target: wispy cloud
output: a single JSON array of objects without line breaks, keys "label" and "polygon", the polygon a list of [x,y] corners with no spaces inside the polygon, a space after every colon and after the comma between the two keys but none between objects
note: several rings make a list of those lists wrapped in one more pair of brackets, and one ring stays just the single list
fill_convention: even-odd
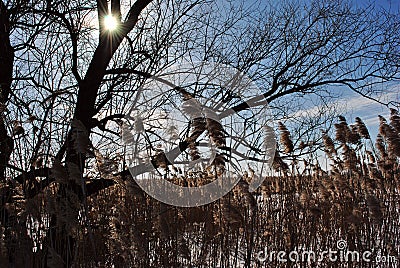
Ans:
[{"label": "wispy cloud", "polygon": [[[353,95],[340,101],[346,105],[346,113],[353,119],[357,116],[362,118],[367,126],[373,127],[379,124],[378,115],[387,116],[389,115],[389,111],[387,107],[373,100],[365,98],[358,95]],[[383,103],[398,102],[400,101],[400,85],[396,85],[387,89],[386,92],[379,97],[378,100]]]},{"label": "wispy cloud", "polygon": [[[336,101],[332,102],[332,106],[338,107],[340,110],[342,115],[346,116],[350,120],[354,120],[355,117],[361,117],[365,123],[369,127],[376,127],[379,123],[378,114],[386,117],[389,115],[389,111],[386,106],[382,105],[378,102],[371,99],[366,98],[356,93],[351,93]],[[388,103],[393,101],[400,102],[400,84],[391,87],[386,90],[377,100],[383,103]],[[323,105],[317,105],[303,109],[291,114],[294,117],[298,117],[319,116],[322,112],[327,110]]]}]

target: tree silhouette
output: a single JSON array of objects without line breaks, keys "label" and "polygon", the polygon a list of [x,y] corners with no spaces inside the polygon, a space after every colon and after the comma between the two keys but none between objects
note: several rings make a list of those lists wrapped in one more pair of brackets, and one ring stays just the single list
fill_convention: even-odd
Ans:
[{"label": "tree silhouette", "polygon": [[[118,257],[103,258],[94,254],[97,247],[102,252],[112,243],[103,239],[95,229],[121,236],[126,231],[139,243],[153,244],[150,226],[144,231],[126,229],[117,232],[107,223],[102,226],[93,214],[101,214],[97,202],[115,201],[128,202],[114,192],[118,185],[125,185],[138,207],[129,212],[131,217],[141,209],[148,220],[153,217],[153,205],[146,206],[148,198],[132,180],[123,146],[119,143],[125,115],[130,111],[132,101],[148,81],[172,66],[188,62],[214,62],[233,67],[249,76],[260,89],[237,99],[228,88],[221,88],[215,98],[225,100],[231,112],[240,113],[249,110],[249,103],[262,107],[267,101],[277,116],[291,109],[296,101],[307,95],[314,95],[324,99],[331,90],[351,89],[364,97],[379,100],[378,86],[383,87],[399,78],[399,16],[371,6],[356,8],[346,1],[314,1],[305,4],[286,1],[275,6],[250,7],[244,3],[169,0],[165,1],[138,0],[134,2],[121,0],[75,1],[4,1],[0,1],[0,133],[1,224],[4,229],[3,240],[6,250],[4,265],[9,266],[70,266],[83,260],[78,250],[87,250],[89,258],[84,265],[109,265],[124,262]],[[216,122],[201,122],[178,144],[179,152],[188,152],[195,156],[199,137],[206,133],[219,149],[234,151],[221,141],[223,131]],[[197,83],[191,87],[171,86],[172,96],[183,100],[209,98],[210,89]],[[155,148],[149,156],[157,167],[172,166],[163,157],[174,151],[157,152]],[[251,222],[253,230],[245,235],[250,245],[245,265],[250,265],[250,256],[254,248],[255,222]],[[170,210],[159,204],[161,223],[166,216],[179,218],[177,210]],[[118,22],[115,30],[106,29],[103,18],[111,14]],[[212,217],[207,208],[197,208],[210,222]],[[147,257],[154,253],[148,247],[136,250]],[[111,213],[106,219],[115,218],[114,227],[124,216],[117,217]],[[168,255],[159,256],[159,263],[167,263]],[[232,116],[226,110],[218,114],[222,118]],[[151,267],[149,259],[141,261],[140,265]],[[248,188],[242,179],[241,192]],[[222,211],[229,205],[221,201]],[[212,226],[205,222],[206,230],[212,230]],[[235,224],[245,221],[237,216]],[[278,127],[289,133],[283,124]],[[114,252],[118,252],[118,246],[114,244]],[[317,128],[321,122],[308,128]],[[252,200],[248,193],[245,200]],[[295,149],[292,142],[290,152]]]}]

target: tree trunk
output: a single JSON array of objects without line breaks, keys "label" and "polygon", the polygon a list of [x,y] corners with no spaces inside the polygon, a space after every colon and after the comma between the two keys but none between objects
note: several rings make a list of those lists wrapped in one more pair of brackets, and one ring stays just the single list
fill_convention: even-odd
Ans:
[{"label": "tree trunk", "polygon": [[0,140],[0,181],[5,181],[5,172],[11,153],[13,149],[13,139],[7,133],[6,124],[4,120],[4,114],[11,89],[12,77],[13,71],[14,51],[11,45],[10,40],[10,28],[9,15],[6,8],[2,2],[0,2],[0,71]]},{"label": "tree trunk", "polygon": [[7,203],[15,202],[12,198],[12,190],[7,186],[6,175],[6,168],[13,150],[14,146],[13,138],[8,135],[5,120],[5,113],[11,90],[11,86],[13,74],[14,50],[10,42],[10,25],[9,14],[3,2],[4,1],[0,1],[0,173],[1,195],[0,221],[4,231],[4,246],[6,252],[2,252],[2,256],[1,265],[5,267],[31,267],[33,258],[32,249],[33,246],[32,241],[28,234],[25,220],[19,220],[13,209],[6,206]]}]

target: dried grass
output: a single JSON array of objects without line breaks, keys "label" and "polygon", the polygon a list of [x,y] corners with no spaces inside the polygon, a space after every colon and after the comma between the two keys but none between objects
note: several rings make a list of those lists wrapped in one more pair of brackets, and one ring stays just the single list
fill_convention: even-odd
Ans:
[{"label": "dried grass", "polygon": [[[57,215],[58,225],[62,225],[76,240],[73,267],[178,267],[240,267],[240,263],[249,267],[287,267],[286,264],[275,261],[262,265],[255,260],[256,254],[267,246],[268,250],[292,250],[301,248],[321,250],[336,249],[336,241],[345,238],[350,249],[361,252],[372,249],[387,254],[398,254],[400,245],[400,230],[397,225],[400,214],[399,199],[400,183],[400,170],[398,148],[399,133],[398,128],[399,119],[397,113],[392,112],[390,124],[381,117],[381,128],[374,147],[367,149],[360,145],[360,139],[370,139],[368,130],[359,118],[354,125],[350,127],[343,117],[336,126],[336,139],[332,140],[326,132],[322,134],[325,150],[333,166],[327,173],[322,169],[316,158],[307,155],[307,160],[287,158],[295,153],[288,129],[283,124],[279,124],[283,152],[276,152],[274,164],[275,175],[268,176],[256,192],[249,192],[249,183],[252,179],[252,171],[248,171],[233,191],[214,203],[197,208],[177,208],[162,204],[143,193],[139,194],[140,190],[129,178],[87,199],[87,217],[84,212],[80,198],[67,188],[64,197],[57,196],[57,185],[64,185],[72,178],[81,174],[65,168],[58,161],[54,161],[51,173],[55,181],[50,191],[11,210],[15,216],[22,212],[38,220],[40,215],[45,218],[52,214]],[[216,122],[203,121],[194,122],[193,132],[208,131],[216,145],[224,145],[224,137]],[[180,174],[172,179],[178,184],[199,185],[206,183],[214,178],[204,170],[205,174]],[[47,263],[49,267],[61,267],[60,257],[53,249],[60,245],[47,245],[46,239],[37,237],[35,241],[47,247]],[[117,168],[114,162],[100,154],[95,154],[99,172],[110,178],[114,177],[111,171]],[[224,167],[226,159],[221,156],[215,159],[215,167]],[[160,153],[153,158],[161,168],[166,163]],[[301,162],[305,172],[295,172],[290,167]],[[325,260],[319,263],[311,263],[312,267],[327,267],[330,263]],[[350,267],[368,267],[369,263],[360,263]],[[191,150],[192,158],[196,158],[195,145]],[[43,258],[45,250],[39,250],[36,254]],[[42,224],[40,230],[45,234],[48,230]],[[210,125],[216,126],[216,131],[207,130]],[[310,267],[304,262],[301,267]]]}]

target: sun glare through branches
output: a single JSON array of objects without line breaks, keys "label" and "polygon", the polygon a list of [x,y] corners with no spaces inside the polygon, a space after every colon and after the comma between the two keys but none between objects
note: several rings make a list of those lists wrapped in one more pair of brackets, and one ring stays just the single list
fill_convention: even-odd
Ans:
[{"label": "sun glare through branches", "polygon": [[116,18],[111,14],[104,16],[104,21],[103,21],[105,29],[109,31],[114,31],[116,30],[118,26],[118,22]]}]

